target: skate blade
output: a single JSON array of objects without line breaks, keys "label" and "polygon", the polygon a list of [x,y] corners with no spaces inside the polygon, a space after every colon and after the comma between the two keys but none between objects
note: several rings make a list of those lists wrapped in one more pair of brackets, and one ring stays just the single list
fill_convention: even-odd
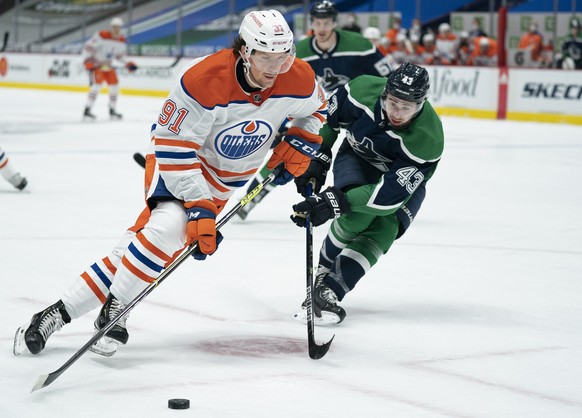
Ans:
[{"label": "skate blade", "polygon": [[[318,317],[314,314],[314,324],[319,326],[323,326],[334,325],[339,324],[340,318],[336,314],[328,312],[322,312],[322,316]],[[293,315],[293,319],[303,323],[307,323],[307,309],[303,309]]]},{"label": "skate blade", "polygon": [[88,350],[92,352],[102,356],[109,357],[113,356],[117,351],[120,344],[117,340],[104,336],[99,340],[94,343]]},{"label": "skate blade", "polygon": [[25,324],[18,328],[15,334],[13,346],[13,355],[18,356],[25,353],[30,353],[26,345],[25,340],[25,333],[27,328],[29,324]]}]

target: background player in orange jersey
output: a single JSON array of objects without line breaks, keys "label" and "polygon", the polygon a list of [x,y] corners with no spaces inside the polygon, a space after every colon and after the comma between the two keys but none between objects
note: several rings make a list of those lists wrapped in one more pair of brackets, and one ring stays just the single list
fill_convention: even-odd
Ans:
[{"label": "background player in orange jersey", "polygon": [[90,87],[84,112],[84,118],[94,120],[96,117],[91,111],[103,83],[108,84],[109,98],[109,111],[111,119],[121,119],[122,115],[116,111],[116,107],[119,88],[117,73],[113,65],[114,59],[123,63],[130,72],[136,71],[137,67],[132,61],[126,61],[127,46],[125,37],[120,33],[124,23],[121,18],[116,17],[112,19],[110,24],[111,30],[102,30],[93,35],[84,45],[83,50],[84,64],[89,73]]},{"label": "background player in orange jersey", "polygon": [[[27,351],[36,354],[43,350],[49,336],[65,324],[97,307],[103,305],[95,322],[96,329],[102,329],[148,286],[188,243],[199,242],[195,258],[202,259],[215,252],[221,238],[216,229],[216,218],[234,192],[249,180],[262,163],[275,137],[277,130],[285,119],[293,120],[287,134],[274,149],[268,165],[272,168],[283,164],[282,177],[291,178],[304,174],[321,142],[319,133],[327,114],[327,101],[311,67],[301,60],[295,60],[293,34],[281,13],[271,10],[250,12],[244,18],[233,47],[195,60],[185,70],[162,106],[158,119],[151,132],[150,152],[146,158],[145,184],[146,208],[109,256],[97,261],[81,274],[59,301],[36,314],[16,332],[13,351],[17,355]],[[121,318],[90,350],[108,357],[116,352],[118,345],[129,341],[125,318]]]}]

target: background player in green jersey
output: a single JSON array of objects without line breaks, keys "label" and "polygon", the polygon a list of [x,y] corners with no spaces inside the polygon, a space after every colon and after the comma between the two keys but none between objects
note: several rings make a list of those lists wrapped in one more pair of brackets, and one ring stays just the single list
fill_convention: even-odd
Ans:
[{"label": "background player in green jersey", "polygon": [[[391,57],[385,56],[368,40],[359,34],[337,28],[337,17],[338,13],[333,2],[326,0],[314,4],[310,11],[311,26],[313,35],[298,42],[296,46],[296,56],[309,63],[315,73],[319,83],[324,89],[328,96],[335,90],[357,76],[365,74],[380,76],[387,76],[391,71]],[[280,177],[261,192],[262,193],[237,213],[242,219],[246,219],[249,212],[272,190],[278,185],[284,184],[292,178]],[[252,189],[272,172],[263,166],[256,177],[249,183],[248,192]],[[284,130],[279,132],[281,137],[285,134]]]},{"label": "background player in green jersey", "polygon": [[[297,188],[305,197],[308,181],[315,179],[314,195],[293,206],[294,213],[290,218],[299,226],[305,226],[306,215],[316,227],[334,218],[320,251],[314,290],[314,312],[318,323],[339,323],[346,317],[345,309],[337,305],[378,260],[407,229],[418,212],[426,194],[426,184],[433,174],[443,153],[444,135],[441,121],[430,103],[426,101],[430,78],[426,69],[406,62],[386,78],[370,76],[357,77],[330,97],[327,122],[320,131],[324,141],[321,148],[331,157],[331,151],[341,126],[346,128],[346,135],[335,157],[333,167],[334,185],[319,193],[326,179],[327,165],[319,160],[312,160],[307,171],[297,179]],[[305,309],[296,315],[297,320],[305,318]]]}]

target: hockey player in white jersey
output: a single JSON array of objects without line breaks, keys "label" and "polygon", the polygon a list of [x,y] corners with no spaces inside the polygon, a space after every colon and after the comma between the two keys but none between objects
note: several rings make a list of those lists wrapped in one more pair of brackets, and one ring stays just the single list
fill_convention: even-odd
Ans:
[{"label": "hockey player in white jersey", "polygon": [[83,51],[83,57],[84,65],[89,74],[89,81],[90,87],[84,112],[83,117],[90,120],[97,118],[91,111],[103,83],[108,84],[109,98],[109,113],[111,119],[121,119],[122,115],[116,111],[117,100],[119,89],[119,85],[117,73],[113,65],[113,61],[115,60],[124,64],[128,71],[132,72],[137,69],[137,64],[126,60],[127,46],[125,37],[120,33],[124,23],[121,18],[117,17],[112,19],[110,24],[111,30],[103,30],[96,33],[84,44]]},{"label": "hockey player in white jersey", "polygon": [[[201,260],[214,253],[222,237],[216,230],[215,219],[234,192],[248,181],[259,167],[269,150],[277,129],[286,118],[293,121],[287,135],[274,149],[268,165],[272,168],[283,164],[282,178],[288,179],[301,175],[307,168],[321,141],[319,131],[327,115],[327,102],[310,66],[301,60],[295,60],[293,34],[283,16],[277,10],[251,12],[245,16],[233,47],[195,60],[183,73],[164,104],[151,134],[150,151],[146,157],[145,190],[147,206],[110,255],[98,261],[83,272],[57,303],[34,315],[30,322],[17,329],[14,344],[14,354],[29,352],[36,354],[43,350],[50,335],[72,320],[102,305],[95,323],[95,329],[101,329],[158,276],[186,245],[197,240],[199,252],[194,256]],[[126,318],[122,318],[90,349],[102,355],[114,355],[118,346],[128,341]]]}]

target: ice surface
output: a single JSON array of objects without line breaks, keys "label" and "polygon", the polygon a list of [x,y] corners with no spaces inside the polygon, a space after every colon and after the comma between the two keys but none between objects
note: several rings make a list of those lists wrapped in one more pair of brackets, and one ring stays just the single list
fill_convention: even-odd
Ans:
[{"label": "ice surface", "polygon": [[[30,182],[24,193],[0,179],[0,417],[200,417],[365,417],[370,418],[481,417],[582,417],[582,168],[582,126],[445,118],[446,148],[442,161],[428,188],[426,202],[412,227],[343,301],[348,319],[338,327],[315,329],[319,343],[336,336],[329,352],[321,361],[308,359],[305,326],[290,319],[305,295],[304,232],[289,221],[290,206],[299,200],[292,185],[274,191],[242,222],[236,218],[223,228],[225,239],[218,253],[205,262],[187,261],[133,311],[128,323],[131,341],[112,358],[101,358],[88,352],[48,388],[29,394],[38,376],[56,370],[91,337],[95,312],[78,319],[53,336],[40,356],[12,356],[13,332],[36,312],[55,302],[80,272],[111,249],[142,208],[142,170],[132,159],[132,153],[146,151],[151,127],[163,99],[121,96],[118,107],[125,120],[109,122],[105,95],[100,95],[94,109],[99,121],[82,123],[85,94],[2,88],[0,92],[0,145]],[[168,398],[190,398],[189,411],[168,410]],[[316,229],[316,250],[328,229],[324,226]]]}]

